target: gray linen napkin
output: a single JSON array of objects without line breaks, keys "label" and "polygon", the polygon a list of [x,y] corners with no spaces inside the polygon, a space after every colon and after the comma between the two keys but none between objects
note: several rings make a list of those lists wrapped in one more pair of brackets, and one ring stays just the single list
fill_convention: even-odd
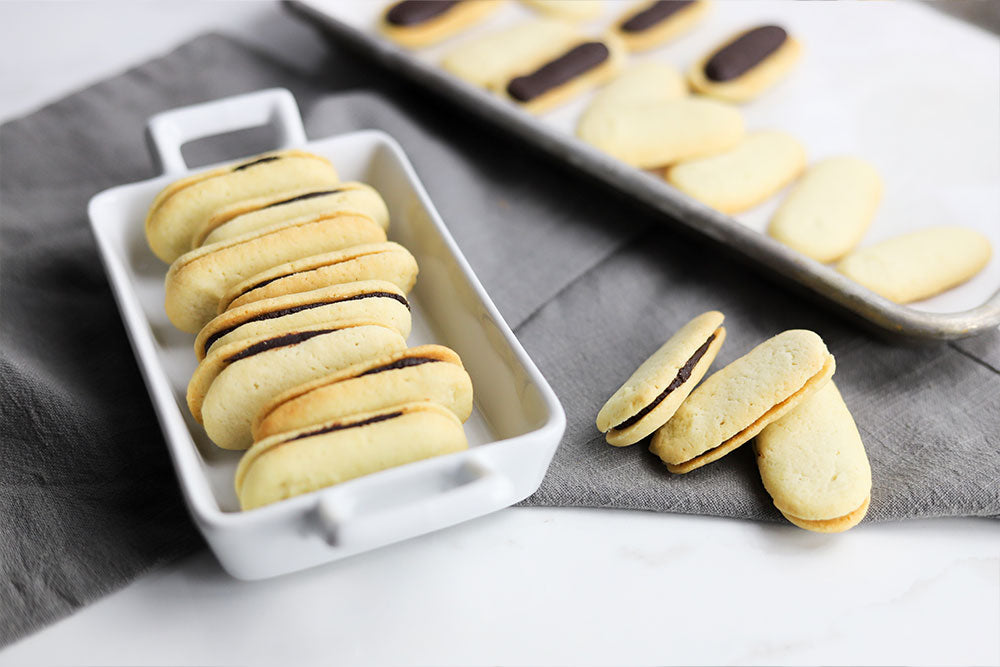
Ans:
[{"label": "gray linen napkin", "polygon": [[[450,228],[498,306],[557,391],[567,410],[569,428],[541,489],[524,504],[634,508],[763,519],[775,518],[747,448],[695,474],[671,477],[642,445],[619,450],[603,444],[592,423],[600,404],[642,359],[686,319],[712,307],[726,312],[729,336],[716,367],[784,328],[805,327],[820,332],[838,358],[837,381],[863,432],[875,473],[871,520],[948,515],[1000,516],[1000,333],[948,345],[904,349],[881,341],[698,242],[683,238],[626,200],[519,146],[420,90],[347,54],[333,52],[323,78],[307,79],[223,37],[210,35],[190,42],[173,52],[0,128],[0,458],[0,646],[201,545],[184,511],[168,458],[87,227],[85,208],[88,198],[106,187],[155,175],[143,142],[143,120],[160,110],[270,86],[286,86],[297,95],[311,138],[366,127],[382,128],[400,140]],[[188,157],[199,163],[261,149],[243,137],[193,146]],[[379,91],[326,94],[331,88]]]}]

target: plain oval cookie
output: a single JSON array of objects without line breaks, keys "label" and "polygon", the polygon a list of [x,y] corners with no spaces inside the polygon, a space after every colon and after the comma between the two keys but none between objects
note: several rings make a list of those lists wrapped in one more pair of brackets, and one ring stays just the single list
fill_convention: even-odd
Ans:
[{"label": "plain oval cookie", "polygon": [[339,251],[317,254],[266,269],[234,285],[218,301],[217,312],[221,313],[230,308],[240,307],[255,301],[293,293],[314,290],[337,284],[368,280],[383,280],[397,285],[405,294],[409,293],[415,282],[418,271],[416,260],[406,248],[394,242],[385,242],[352,246]]},{"label": "plain oval cookie", "polygon": [[273,436],[255,444],[241,459],[236,472],[235,487],[242,509],[248,510],[396,466],[467,449],[468,445],[461,422],[448,410],[432,402],[399,405],[378,411],[329,421],[323,424]]},{"label": "plain oval cookie", "polygon": [[801,57],[802,45],[779,26],[768,25],[750,29],[731,38],[725,44],[696,62],[689,72],[688,79],[691,86],[697,92],[730,102],[739,103],[753,99],[785,77]]},{"label": "plain oval cookie", "polygon": [[254,441],[334,419],[415,401],[429,401],[449,409],[464,423],[472,412],[473,392],[472,383],[457,354],[448,348],[438,345],[425,345],[391,353],[350,367],[339,372],[293,388],[274,398],[259,411],[251,425]]},{"label": "plain oval cookie", "polygon": [[327,159],[303,151],[291,150],[266,154],[235,164],[195,174],[170,184],[154,198],[145,220],[145,229],[149,246],[157,257],[166,262],[172,262],[191,248],[193,235],[201,224],[219,209],[243,199],[247,199],[304,187],[332,188],[340,182],[337,172]]},{"label": "plain oval cookie", "polygon": [[658,102],[619,106],[607,104],[589,108],[582,116],[577,128],[577,137],[602,151],[630,165],[645,169],[661,167],[681,161],[707,156],[731,149],[744,138],[744,126],[741,114],[735,107],[712,100],[697,98],[684,98]]},{"label": "plain oval cookie", "polygon": [[357,323],[337,328],[324,324],[305,327],[296,331],[262,335],[215,348],[199,365],[188,386],[188,402],[193,416],[200,420],[211,440],[223,449],[246,449],[252,443],[251,424],[258,411],[275,396],[295,386],[335,372],[370,358],[381,356],[389,352],[405,349],[405,341],[395,329],[373,323]]},{"label": "plain oval cookie", "polygon": [[819,335],[807,330],[788,330],[763,342],[746,354],[712,375],[696,388],[680,406],[670,420],[654,434],[650,450],[664,461],[672,473],[687,473],[724,456],[757,435],[765,426],[781,417],[829,381],[835,371],[835,362]]},{"label": "plain oval cookie", "polygon": [[928,298],[968,281],[986,267],[993,253],[989,239],[978,231],[958,226],[937,226],[895,237],[855,251],[844,258],[837,266],[838,271],[856,282],[891,301],[903,304]]},{"label": "plain oval cookie", "polygon": [[862,519],[869,505],[872,482],[870,465],[857,427],[834,382],[830,381],[786,415],[765,427],[755,439],[755,449],[761,478],[777,509],[797,526],[818,532],[839,532],[850,528]]},{"label": "plain oval cookie", "polygon": [[852,250],[861,240],[873,219],[881,199],[883,188],[881,176],[873,166],[861,159],[846,156],[826,159],[809,168],[793,187],[772,218],[767,233],[780,242],[815,260],[825,263],[837,260]]},{"label": "plain oval cookie", "polygon": [[168,318],[180,330],[195,334],[215,315],[220,298],[234,285],[269,268],[298,259],[362,244],[385,242],[385,232],[369,218],[354,214],[333,214],[289,221],[190,251],[177,259],[168,269],[165,285],[165,307]]},{"label": "plain oval cookie", "polygon": [[525,5],[543,14],[566,21],[582,22],[593,20],[600,17],[604,9],[604,3],[600,0],[521,0]]},{"label": "plain oval cookie", "polygon": [[502,4],[497,0],[404,0],[388,6],[379,23],[379,28],[382,33],[394,41],[408,48],[419,48],[432,45],[448,38],[484,19]]},{"label": "plain oval cookie", "polygon": [[706,0],[658,0],[651,2],[646,2],[628,11],[615,23],[612,29],[623,42],[628,50],[634,52],[648,50],[662,45],[691,30],[705,15],[710,3]]},{"label": "plain oval cookie", "polygon": [[658,61],[649,60],[630,65],[612,81],[597,92],[583,115],[604,113],[613,114],[618,110],[649,104],[665,103],[687,96],[687,88],[682,76],[672,65]]},{"label": "plain oval cookie", "polygon": [[725,338],[722,312],[710,311],[695,318],[683,326],[637,369],[604,405],[597,416],[596,424],[598,429],[605,434],[608,443],[615,446],[625,446],[635,444],[666,423],[708,370]]},{"label": "plain oval cookie", "polygon": [[319,190],[312,188],[300,188],[269,196],[240,201],[213,214],[198,230],[193,237],[192,246],[197,247],[231,238],[291,219],[342,212],[358,213],[367,216],[387,231],[389,224],[389,214],[385,202],[375,189],[363,183],[349,182],[339,184],[334,188]]},{"label": "plain oval cookie", "polygon": [[785,133],[773,131],[763,131],[747,135],[743,141],[725,153],[677,164],[667,169],[666,180],[680,191],[721,212],[732,214],[748,210],[768,199],[799,176],[807,163],[805,149],[795,138]]}]

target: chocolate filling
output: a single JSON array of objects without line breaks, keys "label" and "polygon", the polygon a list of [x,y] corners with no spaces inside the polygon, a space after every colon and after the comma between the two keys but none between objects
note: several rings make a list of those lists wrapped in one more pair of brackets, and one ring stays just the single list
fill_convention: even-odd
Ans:
[{"label": "chocolate filling", "polygon": [[263,207],[258,210],[264,210],[283,205],[324,196],[338,193],[344,191],[340,189],[333,189],[335,190],[320,191],[307,193],[281,201],[275,202]]},{"label": "chocolate filling", "polygon": [[779,26],[769,25],[750,30],[714,54],[704,66],[705,75],[710,81],[723,82],[737,78],[754,67],[778,49],[787,39],[787,32]]},{"label": "chocolate filling", "polygon": [[377,291],[363,293],[337,299],[329,299],[290,307],[262,313],[220,330],[210,336],[205,342],[204,349],[206,353],[218,339],[230,333],[245,324],[277,318],[303,311],[331,304],[370,298],[391,298],[403,304],[409,310],[410,306],[406,298],[391,292]]},{"label": "chocolate filling", "polygon": [[248,347],[245,349],[225,359],[224,363],[228,364],[276,348],[294,345],[320,335],[336,331],[339,329],[321,329],[287,334],[264,340]]},{"label": "chocolate filling", "polygon": [[386,14],[386,21],[392,25],[403,26],[411,26],[426,22],[446,12],[459,3],[461,0],[405,0],[393,6]]},{"label": "chocolate filling", "polygon": [[689,379],[694,368],[704,355],[718,334],[714,332],[703,345],[696,350],[692,356],[678,372],[673,380],[660,395],[656,397],[653,401],[631,417],[615,426],[611,430],[622,430],[635,424],[657,407],[670,393],[679,387]]},{"label": "chocolate filling", "polygon": [[694,4],[694,0],[659,0],[646,9],[636,13],[620,24],[621,30],[630,33],[642,32],[653,27],[666,20],[685,7]]},{"label": "chocolate filling", "polygon": [[281,156],[268,156],[243,164],[233,168],[232,172],[240,171],[254,166],[260,164],[269,162],[281,159]]},{"label": "chocolate filling", "polygon": [[[332,263],[292,272],[276,276],[255,284],[240,292],[233,300],[247,294],[248,293],[276,281],[293,275],[319,269],[328,266],[332,266],[336,264],[357,259],[367,255],[356,255],[356,256],[343,259]],[[372,255],[377,253],[368,253]]]},{"label": "chocolate filling", "polygon": [[368,370],[356,376],[361,377],[392,370],[421,365],[427,363],[433,363],[441,360],[431,358],[419,357],[406,357],[385,365]]},{"label": "chocolate filling", "polygon": [[288,439],[284,443],[292,442],[296,440],[311,437],[349,428],[360,427],[388,420],[403,415],[402,411],[379,415],[355,422],[336,424],[324,427],[311,431],[305,432]]},{"label": "chocolate filling", "polygon": [[528,102],[588,71],[598,66],[610,57],[610,51],[603,42],[587,42],[576,46],[557,58],[549,62],[530,74],[513,78],[507,86],[507,91],[512,98],[521,102]]}]

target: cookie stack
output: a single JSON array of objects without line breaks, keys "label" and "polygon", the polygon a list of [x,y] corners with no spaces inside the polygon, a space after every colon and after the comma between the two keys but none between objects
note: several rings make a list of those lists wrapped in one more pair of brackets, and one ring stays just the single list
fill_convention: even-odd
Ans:
[{"label": "cookie stack", "polygon": [[630,446],[652,434],[650,448],[674,474],[686,474],[721,458],[753,439],[761,478],[776,507],[792,524],[817,532],[841,532],[857,524],[865,516],[870,502],[871,472],[865,450],[853,418],[832,381],[836,364],[819,335],[807,330],[787,330],[763,342],[701,383],[725,338],[722,314],[713,310],[690,321],[648,358],[601,408],[596,424],[613,446]]},{"label": "cookie stack", "polygon": [[199,363],[186,390],[189,410],[215,444],[224,449],[246,450],[234,480],[242,508],[249,509],[393,466],[468,448],[462,424],[472,414],[472,383],[457,354],[444,346],[406,347],[412,316],[407,298],[419,271],[409,250],[386,239],[390,214],[379,192],[364,183],[341,182],[334,167],[322,157],[295,149],[267,154],[181,179],[162,190],[152,202],[145,224],[148,245],[160,259],[170,264],[165,283],[165,311],[176,328],[196,335],[194,349]]}]

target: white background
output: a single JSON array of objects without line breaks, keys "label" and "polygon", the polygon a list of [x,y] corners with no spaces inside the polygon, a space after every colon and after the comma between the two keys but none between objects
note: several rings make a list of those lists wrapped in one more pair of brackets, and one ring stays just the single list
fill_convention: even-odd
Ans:
[{"label": "white background", "polygon": [[[307,572],[249,585],[228,578],[208,553],[198,554],[149,576],[0,653],[2,665],[78,663],[119,664],[501,663],[1000,664],[1000,533],[994,520],[950,519],[863,526],[840,536],[814,535],[788,526],[636,512],[571,509],[510,509],[470,523]],[[0,119],[7,120],[164,51],[206,29],[220,30],[243,37],[298,65],[314,65],[322,54],[322,42],[275,6],[262,3],[123,3],[0,3]]]}]

